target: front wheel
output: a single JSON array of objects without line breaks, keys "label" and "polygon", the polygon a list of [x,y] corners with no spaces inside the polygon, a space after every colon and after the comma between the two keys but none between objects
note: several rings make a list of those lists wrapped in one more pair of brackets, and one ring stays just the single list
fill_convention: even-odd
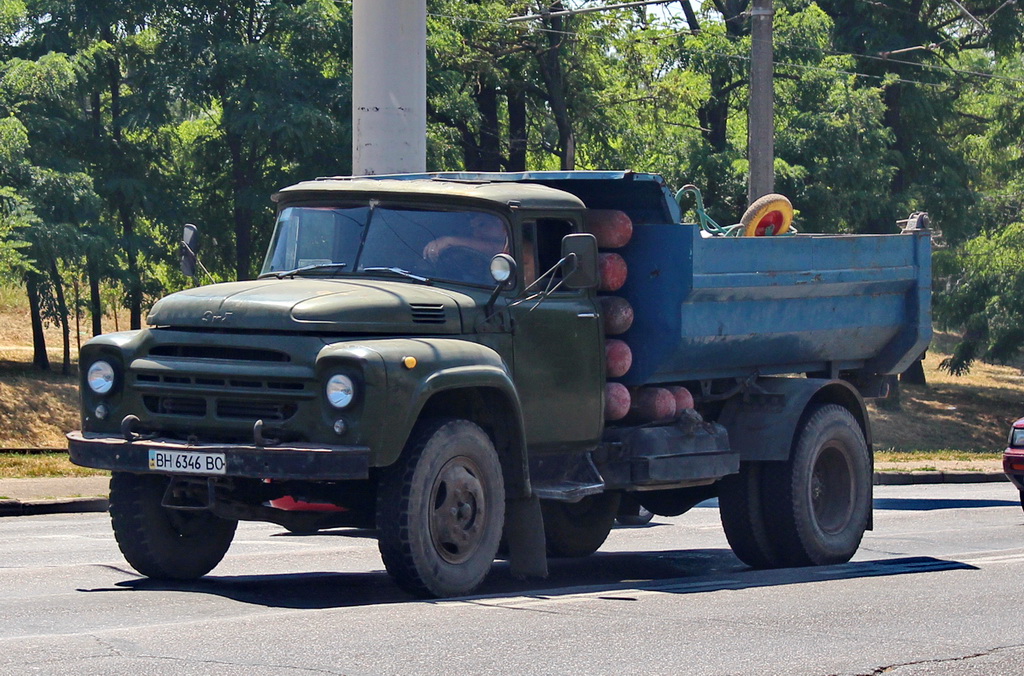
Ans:
[{"label": "front wheel", "polygon": [[810,412],[794,446],[790,459],[784,463],[765,463],[762,488],[764,492],[764,523],[777,555],[777,565],[792,566],[837,564],[849,561],[859,546],[871,513],[871,457],[861,428],[849,410],[837,405],[822,405]]},{"label": "front wheel", "polygon": [[442,597],[464,595],[473,591],[485,578],[496,555],[504,524],[505,494],[500,462],[491,440],[479,426],[467,420],[442,420],[424,423],[417,427],[400,459],[381,473],[377,502],[378,545],[386,569],[398,585],[408,592],[421,597]]},{"label": "front wheel", "polygon": [[109,509],[115,538],[122,553],[129,564],[143,576],[158,579],[192,580],[205,575],[220,562],[231,544],[238,521],[222,519],[208,511],[190,511],[170,509],[162,506],[163,497],[170,481],[169,477],[153,474],[140,475],[122,472],[113,472],[110,483]]}]

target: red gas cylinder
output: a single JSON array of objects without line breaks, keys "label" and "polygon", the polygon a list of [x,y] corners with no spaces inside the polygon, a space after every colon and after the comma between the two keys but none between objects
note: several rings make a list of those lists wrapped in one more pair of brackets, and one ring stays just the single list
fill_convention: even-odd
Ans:
[{"label": "red gas cylinder", "polygon": [[629,415],[632,420],[641,423],[652,422],[671,419],[676,414],[676,399],[668,389],[657,387],[641,387],[632,393],[632,403]]},{"label": "red gas cylinder", "polygon": [[608,377],[613,378],[621,377],[627,373],[632,364],[632,353],[627,343],[618,339],[606,339],[605,343],[606,351],[606,373]]},{"label": "red gas cylinder", "polygon": [[606,335],[618,335],[627,331],[631,326],[634,320],[634,312],[630,303],[624,298],[616,296],[602,296],[598,299],[600,304],[603,324]]},{"label": "red gas cylinder", "polygon": [[615,421],[624,418],[629,412],[631,404],[631,396],[629,390],[623,384],[611,382],[605,384],[605,417],[606,421]]},{"label": "red gas cylinder", "polygon": [[585,215],[585,230],[595,235],[599,248],[617,248],[625,246],[630,240],[633,232],[633,225],[629,216],[620,210],[588,209]]},{"label": "red gas cylinder", "polygon": [[628,270],[626,262],[619,254],[613,253],[599,253],[599,260],[600,284],[599,291],[618,291],[624,284],[628,274]]},{"label": "red gas cylinder", "polygon": [[675,399],[677,412],[687,409],[694,408],[694,400],[692,394],[686,387],[678,386],[671,386],[667,388],[673,395]]}]

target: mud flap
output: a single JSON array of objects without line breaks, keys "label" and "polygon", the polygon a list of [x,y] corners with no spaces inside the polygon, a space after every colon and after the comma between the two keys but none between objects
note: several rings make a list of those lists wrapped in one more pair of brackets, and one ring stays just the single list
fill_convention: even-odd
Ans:
[{"label": "mud flap", "polygon": [[545,534],[539,499],[535,494],[524,498],[507,498],[504,535],[508,544],[510,569],[512,576],[521,579],[528,577],[546,578],[548,574]]}]

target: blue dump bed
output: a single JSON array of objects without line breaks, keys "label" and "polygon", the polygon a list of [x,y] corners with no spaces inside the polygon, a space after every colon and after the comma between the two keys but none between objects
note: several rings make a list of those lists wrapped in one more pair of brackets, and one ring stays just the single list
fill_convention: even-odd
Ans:
[{"label": "blue dump bed", "polygon": [[930,296],[930,233],[924,230],[890,235],[803,235],[768,237],[703,237],[698,226],[680,224],[680,210],[663,180],[657,175],[626,172],[530,172],[519,174],[476,173],[436,174],[438,178],[539,183],[573,193],[590,208],[624,210],[635,224],[631,242],[617,251],[628,263],[627,283],[616,295],[627,297],[634,309],[635,321],[623,338],[633,350],[633,365],[622,381],[626,386],[774,374],[860,370],[868,375],[901,373],[926,349],[931,337]]},{"label": "blue dump bed", "polygon": [[632,242],[620,251],[630,268],[627,282],[620,293],[632,303],[636,317],[632,327],[623,337],[633,350],[633,365],[623,382],[627,385],[814,371],[859,370],[876,374],[900,373],[923,353],[930,339],[930,237],[928,232],[888,235],[808,235],[738,238],[703,238],[697,225],[647,225],[635,227]]}]

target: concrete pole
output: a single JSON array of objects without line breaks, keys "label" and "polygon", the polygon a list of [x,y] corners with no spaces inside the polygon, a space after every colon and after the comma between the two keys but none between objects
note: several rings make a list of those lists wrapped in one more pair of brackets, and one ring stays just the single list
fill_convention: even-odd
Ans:
[{"label": "concrete pole", "polygon": [[411,172],[424,172],[426,167],[426,0],[353,0],[353,175]]},{"label": "concrete pole", "polygon": [[773,0],[753,0],[751,35],[752,39],[751,60],[750,101],[748,124],[748,151],[749,169],[748,204],[766,194],[774,192],[774,170],[773,61],[772,29],[773,25]]}]

